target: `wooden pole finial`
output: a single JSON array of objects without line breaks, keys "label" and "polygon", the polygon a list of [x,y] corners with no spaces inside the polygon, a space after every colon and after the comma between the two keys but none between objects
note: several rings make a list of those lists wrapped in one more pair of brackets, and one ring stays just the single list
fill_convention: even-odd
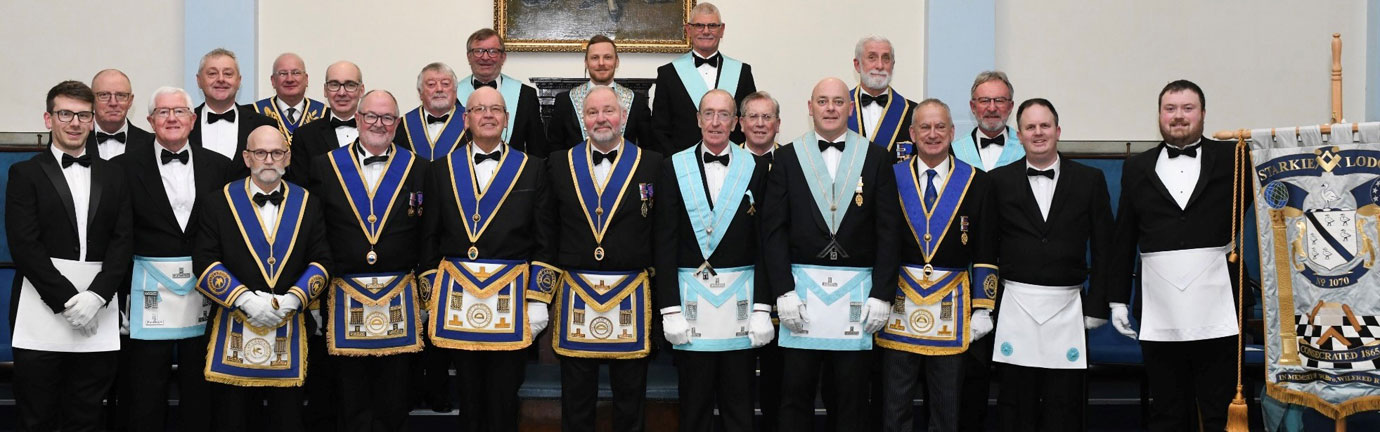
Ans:
[{"label": "wooden pole finial", "polygon": [[1330,123],[1336,123],[1341,122],[1343,118],[1342,79],[1341,52],[1342,45],[1340,33],[1334,33],[1332,37],[1331,48],[1332,60],[1331,75],[1332,117]]}]

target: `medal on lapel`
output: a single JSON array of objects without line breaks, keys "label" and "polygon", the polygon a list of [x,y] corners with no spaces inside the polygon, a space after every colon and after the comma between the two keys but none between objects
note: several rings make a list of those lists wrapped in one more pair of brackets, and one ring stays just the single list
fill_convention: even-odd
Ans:
[{"label": "medal on lapel", "polygon": [[639,183],[639,188],[641,204],[641,214],[644,218],[648,216],[653,204],[653,198],[654,192],[652,183]]},{"label": "medal on lapel", "polygon": [[751,190],[746,191],[746,196],[749,201],[749,208],[747,211],[747,215],[755,215],[755,201],[753,196]]},{"label": "medal on lapel", "polygon": [[855,190],[855,196],[854,201],[857,206],[860,207],[863,205],[863,196],[862,198],[864,184],[860,176],[859,181]]},{"label": "medal on lapel", "polygon": [[962,244],[966,245],[968,242],[969,221],[968,216],[964,215],[965,216],[960,216],[960,224],[961,234],[960,239]]}]

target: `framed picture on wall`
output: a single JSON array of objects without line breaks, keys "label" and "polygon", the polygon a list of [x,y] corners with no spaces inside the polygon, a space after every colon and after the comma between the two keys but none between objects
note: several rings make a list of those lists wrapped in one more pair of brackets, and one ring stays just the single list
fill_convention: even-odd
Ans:
[{"label": "framed picture on wall", "polygon": [[694,6],[696,0],[495,0],[494,28],[502,35],[509,51],[560,52],[578,52],[583,50],[583,45],[592,35],[603,34],[616,40],[621,52],[679,53],[689,51],[689,42],[685,35],[684,24],[688,22],[690,9]]}]

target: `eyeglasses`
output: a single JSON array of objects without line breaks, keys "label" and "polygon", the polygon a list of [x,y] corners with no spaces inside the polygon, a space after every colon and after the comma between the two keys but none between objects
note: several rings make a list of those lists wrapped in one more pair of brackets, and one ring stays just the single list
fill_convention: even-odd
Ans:
[{"label": "eyeglasses", "polygon": [[725,25],[722,23],[687,23],[686,26],[694,29],[697,31],[703,31],[707,30],[716,31],[722,28]]},{"label": "eyeglasses", "polygon": [[114,93],[110,92],[96,92],[95,95],[96,99],[101,102],[109,102],[113,96],[117,102],[124,103],[130,101],[132,94],[124,92],[118,92]]},{"label": "eyeglasses", "polygon": [[980,105],[985,105],[994,103],[998,105],[1005,104],[1012,101],[1012,98],[1000,97],[995,98],[984,97],[972,99]]},{"label": "eyeglasses", "polygon": [[469,54],[476,57],[488,56],[495,57],[504,54],[504,50],[500,48],[473,48],[468,50]]},{"label": "eyeglasses", "polygon": [[193,110],[186,107],[179,107],[175,108],[157,108],[152,114],[155,119],[165,119],[171,115],[178,117],[188,117],[193,114]]},{"label": "eyeglasses", "polygon": [[699,112],[699,115],[707,121],[708,120],[717,119],[722,122],[727,122],[733,118],[734,114],[728,111],[718,111],[706,110]]},{"label": "eyeglasses", "polygon": [[776,119],[777,116],[770,114],[762,114],[752,113],[754,114],[749,114],[742,117],[744,119],[751,122],[755,122],[759,121],[766,122],[770,122]]},{"label": "eyeglasses", "polygon": [[340,90],[343,88],[348,92],[353,92],[358,91],[362,84],[353,81],[341,82],[332,80],[325,83],[326,90],[330,92],[335,92]]},{"label": "eyeglasses", "polygon": [[933,131],[937,132],[942,133],[950,129],[950,125],[946,123],[938,123],[933,125],[929,124],[920,124],[914,125],[915,129],[923,133],[927,133]]},{"label": "eyeglasses", "polygon": [[382,125],[387,126],[393,125],[398,120],[398,116],[388,115],[380,115],[372,113],[365,113],[361,112],[360,116],[365,124],[372,124],[381,122]]},{"label": "eyeglasses", "polygon": [[256,150],[245,150],[245,152],[252,156],[255,159],[261,161],[266,161],[270,159],[275,160],[281,160],[290,152],[287,150],[276,150],[272,151]]},{"label": "eyeglasses", "polygon": [[281,70],[274,73],[275,76],[280,79],[284,79],[290,76],[294,78],[300,78],[306,75],[304,71],[297,69],[292,70]]},{"label": "eyeglasses", "polygon": [[506,107],[503,105],[474,105],[476,106],[466,107],[466,111],[481,115],[486,113],[501,114],[506,114]]},{"label": "eyeglasses", "polygon": [[90,111],[75,112],[68,110],[60,110],[51,112],[61,123],[68,123],[72,121],[75,116],[81,123],[91,123],[94,117],[94,113]]}]

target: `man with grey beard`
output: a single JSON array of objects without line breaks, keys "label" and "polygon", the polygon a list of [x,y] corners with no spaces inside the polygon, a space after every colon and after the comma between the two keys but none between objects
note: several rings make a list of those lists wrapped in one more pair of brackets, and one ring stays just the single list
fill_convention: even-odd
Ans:
[{"label": "man with grey beard", "polygon": [[892,43],[884,37],[871,35],[859,40],[855,48],[854,67],[860,78],[859,85],[849,92],[855,108],[849,113],[848,129],[867,138],[875,145],[885,148],[898,161],[914,156],[914,145],[909,142],[908,132],[912,113],[917,103],[909,100],[890,87],[895,61]]},{"label": "man with grey beard", "polygon": [[971,133],[960,135],[952,147],[955,157],[983,171],[989,171],[1016,161],[1025,156],[1025,152],[1014,130],[1007,126],[1007,121],[1014,105],[1014,89],[1006,74],[1000,71],[985,71],[978,74],[970,90],[970,109],[978,125]]}]

